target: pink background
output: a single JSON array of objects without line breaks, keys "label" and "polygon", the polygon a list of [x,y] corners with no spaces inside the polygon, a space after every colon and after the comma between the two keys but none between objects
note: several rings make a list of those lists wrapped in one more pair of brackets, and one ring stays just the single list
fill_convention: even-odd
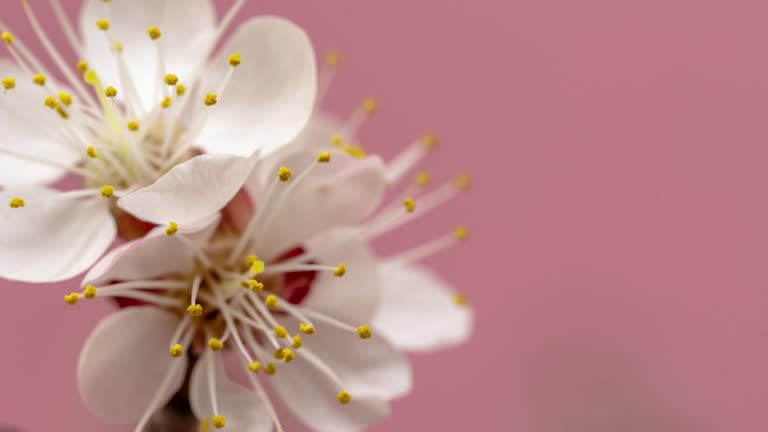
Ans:
[{"label": "pink background", "polygon": [[[403,230],[382,246],[389,251],[410,244],[409,237],[429,238],[461,222],[473,229],[470,243],[429,260],[464,291],[478,312],[474,340],[460,349],[415,357],[417,390],[394,406],[394,417],[373,430],[585,432],[616,431],[764,431],[768,426],[768,265],[766,192],[768,151],[768,2],[754,0],[533,0],[251,1],[242,17],[271,12],[289,17],[306,28],[320,50],[338,48],[345,61],[325,107],[345,114],[365,95],[379,96],[383,109],[361,134],[366,145],[390,155],[427,127],[441,132],[444,146],[426,166],[438,178],[446,178],[458,169],[474,173],[477,186],[461,201],[450,204],[440,214]],[[73,284],[32,287],[4,282],[1,314],[0,419],[34,431],[126,431],[94,420],[80,403],[74,376],[78,351],[91,327],[110,309],[106,303],[70,309],[60,300]],[[22,21],[20,2],[3,2],[3,20]],[[45,2],[38,1],[35,8],[51,23]]]}]

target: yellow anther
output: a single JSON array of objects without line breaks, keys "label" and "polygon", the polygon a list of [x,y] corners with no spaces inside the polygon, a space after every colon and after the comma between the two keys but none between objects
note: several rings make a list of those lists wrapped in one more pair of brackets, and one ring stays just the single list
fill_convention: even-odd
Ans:
[{"label": "yellow anther", "polygon": [[87,156],[91,158],[95,158],[99,156],[98,152],[97,152],[93,146],[89,146],[88,148],[87,146],[86,152]]},{"label": "yellow anther", "polygon": [[276,348],[273,354],[273,357],[278,360],[283,360],[283,349],[281,348]]},{"label": "yellow anther", "polygon": [[178,224],[174,222],[169,222],[168,226],[166,229],[166,235],[171,236],[177,233],[179,228]]},{"label": "yellow anther", "polygon": [[186,92],[186,86],[185,86],[182,84],[177,84],[176,88],[176,92],[177,96],[183,96]]},{"label": "yellow anther", "polygon": [[275,365],[271,363],[268,363],[264,368],[265,375],[266,374],[270,376],[274,375],[277,371],[277,369]]},{"label": "yellow anther", "polygon": [[218,102],[218,95],[214,93],[209,93],[205,95],[204,101],[205,105],[209,106],[213,106],[214,105]]},{"label": "yellow anther", "polygon": [[358,335],[361,339],[367,339],[371,338],[372,334],[372,332],[371,328],[367,325],[363,325],[358,327],[357,327],[356,331]]},{"label": "yellow anther", "polygon": [[52,109],[56,109],[59,106],[57,101],[56,100],[56,99],[51,96],[45,98],[44,102],[45,106],[46,106]]},{"label": "yellow anther", "polygon": [[2,83],[4,90],[8,90],[12,89],[16,87],[16,79],[11,77],[6,77],[2,79]]},{"label": "yellow anther", "polygon": [[278,177],[280,181],[285,182],[289,180],[292,176],[292,172],[288,167],[282,166],[279,169],[278,173]]},{"label": "yellow anther", "polygon": [[25,206],[25,202],[23,198],[17,197],[13,197],[9,202],[9,206],[12,208],[20,208]]},{"label": "yellow anther", "polygon": [[62,119],[68,119],[69,117],[68,113],[62,108],[59,106],[58,105],[55,109],[56,111]]},{"label": "yellow anther", "polygon": [[415,202],[413,198],[407,198],[403,201],[403,205],[407,212],[413,212],[415,209]]},{"label": "yellow anther", "polygon": [[224,427],[226,424],[226,418],[223,416],[219,415],[212,417],[211,421],[215,428],[219,429]]},{"label": "yellow anther", "polygon": [[310,335],[314,334],[316,331],[315,327],[309,324],[305,323],[300,323],[299,326],[300,331],[305,334]]},{"label": "yellow anther", "polygon": [[348,404],[351,400],[352,398],[350,394],[348,392],[344,391],[340,391],[337,396],[337,400],[338,400],[340,404],[344,405]]},{"label": "yellow anther", "polygon": [[108,185],[103,185],[100,189],[100,193],[103,197],[108,198],[110,198],[114,196],[114,187],[110,185],[106,184]]},{"label": "yellow anther", "polygon": [[327,51],[324,57],[324,60],[325,64],[331,67],[337,67],[341,60],[341,56],[339,52],[337,51]]},{"label": "yellow anther", "polygon": [[250,279],[252,280],[249,280],[248,285],[247,287],[254,292],[258,294],[262,293],[264,285],[254,279]]},{"label": "yellow anther", "polygon": [[344,263],[339,263],[339,265],[335,268],[333,272],[334,276],[339,277],[343,277],[346,273],[346,267]]},{"label": "yellow anther", "polygon": [[455,238],[459,240],[465,240],[468,236],[468,230],[467,228],[463,226],[459,226],[454,229],[453,233]]},{"label": "yellow anther", "polygon": [[317,158],[317,162],[322,163],[326,163],[330,162],[331,158],[331,153],[329,152],[322,152],[318,154]]},{"label": "yellow anther", "polygon": [[87,299],[92,299],[96,297],[97,291],[96,287],[92,285],[87,285],[83,291],[83,296]]},{"label": "yellow anther", "polygon": [[439,139],[437,135],[431,132],[427,132],[421,137],[420,142],[423,147],[427,150],[431,150],[435,148],[439,143]]},{"label": "yellow anther", "polygon": [[247,367],[248,367],[249,371],[254,372],[252,373],[257,373],[260,371],[261,367],[261,363],[257,361],[252,361],[254,362],[249,363]]},{"label": "yellow anther", "polygon": [[89,66],[88,62],[84,60],[80,60],[77,64],[77,68],[80,72],[84,73],[89,70]]},{"label": "yellow anther", "polygon": [[424,186],[428,185],[431,181],[431,178],[429,174],[425,172],[421,172],[416,175],[415,179],[415,183],[420,186]]},{"label": "yellow anther", "polygon": [[8,45],[12,44],[14,40],[14,36],[10,33],[6,31],[1,34],[0,33],[0,38]]},{"label": "yellow anther", "polygon": [[251,266],[251,272],[254,274],[260,274],[264,272],[265,268],[265,264],[264,262],[260,260],[256,260]]},{"label": "yellow anther", "polygon": [[127,128],[131,131],[138,131],[140,127],[140,124],[137,122],[139,121],[129,121],[127,124]]},{"label": "yellow anther", "polygon": [[199,317],[203,315],[203,309],[201,305],[199,304],[194,304],[189,306],[188,305],[187,312],[193,317]]},{"label": "yellow anther", "polygon": [[100,19],[96,21],[96,26],[101,30],[105,31],[109,29],[110,27],[110,21],[105,19]]},{"label": "yellow anther", "polygon": [[279,326],[281,325],[274,327],[274,334],[280,338],[285,338],[288,334],[287,329],[283,326]]},{"label": "yellow anther", "polygon": [[466,305],[466,301],[463,295],[459,294],[456,294],[453,299],[453,302],[458,306],[464,306]]},{"label": "yellow anther", "polygon": [[458,174],[454,179],[454,185],[457,189],[462,190],[466,190],[470,188],[471,186],[471,178],[469,175],[465,174]]},{"label": "yellow anther", "polygon": [[374,98],[367,98],[362,102],[362,107],[363,111],[367,114],[371,114],[375,113],[378,109],[378,101]]},{"label": "yellow anther", "polygon": [[279,302],[278,298],[274,295],[270,295],[266,297],[265,302],[265,303],[268,308],[273,310],[278,308]]},{"label": "yellow anther", "polygon": [[84,74],[84,81],[89,84],[91,85],[95,85],[99,83],[99,78],[97,73],[91,69],[88,69]]},{"label": "yellow anther", "polygon": [[362,147],[354,145],[349,144],[345,144],[342,148],[343,151],[350,156],[359,159],[361,159],[367,156],[367,152]]},{"label": "yellow anther", "polygon": [[245,261],[246,265],[250,267],[251,266],[257,261],[259,260],[259,257],[258,256],[254,254],[251,254],[247,256]]},{"label": "yellow anther", "polygon": [[70,106],[72,104],[73,100],[72,95],[66,92],[59,92],[57,96],[58,96],[59,100],[66,106]]},{"label": "yellow anther", "polygon": [[219,351],[223,349],[224,345],[219,339],[215,338],[210,338],[207,343],[209,347],[212,351]]},{"label": "yellow anther", "polygon": [[112,98],[113,97],[117,96],[117,90],[112,86],[108,86],[105,90],[104,92],[105,96]]},{"label": "yellow anther", "polygon": [[170,347],[170,356],[173,358],[178,358],[182,356],[184,351],[182,345],[178,344],[175,344]]},{"label": "yellow anther", "polygon": [[33,83],[40,86],[44,86],[47,80],[47,77],[43,74],[38,73],[33,76]]},{"label": "yellow anther", "polygon": [[172,100],[170,97],[166,96],[161,102],[161,107],[165,109],[169,108],[172,104]]},{"label": "yellow anther", "polygon": [[160,30],[157,26],[153,26],[148,28],[147,33],[152,40],[156,40],[160,38],[162,34]]},{"label": "yellow anther", "polygon": [[120,42],[119,41],[115,41],[113,45],[114,52],[121,53],[123,52],[123,44]]},{"label": "yellow anther", "polygon": [[69,305],[73,306],[78,303],[79,299],[79,294],[74,292],[64,296],[64,301]]},{"label": "yellow anther", "polygon": [[303,342],[302,338],[298,335],[294,335],[292,339],[293,341],[292,346],[294,349],[298,349],[302,347],[303,343]]},{"label": "yellow anther", "polygon": [[295,358],[295,354],[291,349],[287,348],[286,348],[282,350],[283,352],[283,360],[285,363],[289,363],[293,361]]},{"label": "yellow anther", "polygon": [[169,73],[165,75],[164,80],[165,84],[169,86],[175,86],[178,82],[179,79],[177,75],[170,73]]},{"label": "yellow anther", "polygon": [[339,133],[335,133],[331,135],[330,139],[330,143],[334,146],[338,147],[342,147],[344,145],[344,141],[345,141],[343,137],[344,136]]},{"label": "yellow anther", "polygon": [[241,63],[241,57],[239,53],[234,53],[230,55],[228,60],[230,65],[233,67],[238,67]]}]

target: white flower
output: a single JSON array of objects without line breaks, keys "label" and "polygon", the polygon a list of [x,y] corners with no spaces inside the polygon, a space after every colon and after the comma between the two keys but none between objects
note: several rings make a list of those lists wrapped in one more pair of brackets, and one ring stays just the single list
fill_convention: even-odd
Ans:
[{"label": "white flower", "polygon": [[[147,305],[123,309],[104,320],[92,333],[81,355],[78,377],[84,402],[97,415],[111,421],[138,422],[137,431],[141,431],[153,412],[161,408],[180,387],[190,353],[202,353],[192,372],[189,398],[197,418],[240,431],[281,430],[281,423],[256,374],[261,372],[291,412],[313,430],[339,432],[361,430],[389,414],[388,400],[407,394],[412,384],[407,360],[396,348],[425,349],[456,343],[468,337],[472,313],[442,281],[412,263],[458,242],[467,235],[463,228],[392,258],[378,259],[368,245],[373,238],[424,213],[453,196],[456,188],[450,183],[425,196],[419,208],[398,203],[363,223],[380,205],[393,168],[372,155],[361,159],[303,151],[259,164],[244,187],[255,201],[247,218],[232,217],[228,206],[224,217],[195,232],[181,230],[169,237],[158,227],[142,239],[120,246],[102,259],[85,277],[83,292],[69,294],[64,300],[73,305],[83,298],[118,297],[139,299]],[[231,382],[222,370],[222,348],[238,357],[248,375],[252,390]]]},{"label": "white flower", "polygon": [[[51,2],[71,47],[83,60],[76,65],[66,65],[50,38],[50,29],[38,22],[30,2],[22,2],[31,25],[57,70],[51,71],[1,22],[2,40],[14,60],[0,59],[0,76],[5,93],[0,95],[0,183],[4,190],[0,195],[9,205],[0,210],[0,277],[35,282],[67,279],[87,269],[106,250],[119,230],[129,237],[136,234],[126,232],[138,225],[140,235],[147,231],[142,222],[174,226],[197,225],[213,216],[241,187],[256,160],[255,152],[265,156],[289,142],[300,132],[312,112],[316,86],[314,50],[304,32],[289,21],[274,17],[257,17],[241,25],[218,53],[214,47],[245,1],[238,0],[218,23],[211,0],[88,0],[80,16],[80,37],[75,34],[58,1]],[[45,187],[69,173],[82,177],[83,189],[63,192]],[[59,72],[66,80],[58,83],[52,72]]]}]

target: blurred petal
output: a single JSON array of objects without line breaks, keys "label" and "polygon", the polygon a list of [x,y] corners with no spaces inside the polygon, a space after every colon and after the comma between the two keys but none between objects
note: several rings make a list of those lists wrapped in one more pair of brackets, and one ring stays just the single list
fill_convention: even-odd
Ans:
[{"label": "blurred petal", "polygon": [[81,353],[78,370],[78,381],[82,398],[86,405],[94,415],[111,422],[126,423],[137,422],[157,393],[159,385],[174,362],[183,362],[184,367],[177,367],[171,384],[161,397],[162,407],[181,386],[184,378],[187,360],[186,356],[174,359],[169,356],[169,349],[178,319],[173,315],[154,307],[132,307],[115,312],[100,322],[88,338]]},{"label": "blurred petal", "polygon": [[297,136],[307,122],[313,110],[316,90],[316,70],[314,53],[310,40],[301,28],[282,18],[267,16],[252,19],[242,25],[213,60],[214,68],[204,86],[212,93],[230,67],[226,58],[233,53],[241,53],[242,62],[235,71],[224,94],[220,96],[218,104],[210,108],[210,117],[197,141],[207,152],[233,154],[247,156],[259,148],[265,155],[287,144]]},{"label": "blurred petal", "polygon": [[454,300],[456,291],[447,285],[436,275],[423,267],[412,265],[403,265],[396,262],[389,262],[382,265],[379,273],[381,286],[381,300],[373,324],[377,332],[389,339],[397,348],[409,350],[428,350],[460,344],[470,336],[472,327],[473,313],[470,307],[457,305]]},{"label": "blurred petal", "polygon": [[[31,282],[48,282],[68,279],[84,271],[98,259],[114,240],[116,230],[114,221],[110,213],[108,201],[101,198],[76,199],[58,196],[60,192],[41,188],[23,188],[0,193],[0,211],[0,277]],[[7,203],[14,196],[25,198],[26,204],[23,208],[10,208]]]}]

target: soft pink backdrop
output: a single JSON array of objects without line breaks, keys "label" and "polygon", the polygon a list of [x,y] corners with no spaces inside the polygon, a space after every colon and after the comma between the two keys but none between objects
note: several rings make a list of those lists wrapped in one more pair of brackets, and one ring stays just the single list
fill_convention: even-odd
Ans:
[{"label": "soft pink backdrop", "polygon": [[[345,60],[326,106],[346,114],[365,95],[379,96],[383,109],[362,133],[365,144],[389,156],[424,128],[436,128],[443,137],[443,148],[426,166],[442,179],[461,169],[475,174],[476,186],[462,201],[451,204],[434,217],[409,227],[383,246],[387,251],[409,243],[409,236],[430,237],[460,222],[472,227],[472,239],[466,245],[429,260],[467,294],[478,313],[474,340],[463,348],[415,357],[417,390],[394,406],[394,416],[374,431],[397,430],[563,432],[765,431],[768,426],[768,265],[768,209],[766,205],[768,141],[768,2],[753,0],[583,0],[253,1],[241,16],[268,13],[284,14],[306,28],[319,49],[338,48]],[[3,282],[0,318],[0,419],[33,431],[126,431],[94,420],[80,403],[74,375],[78,350],[90,329],[109,309],[106,303],[70,309],[61,300],[72,284],[33,287]],[[19,2],[3,2],[2,19],[13,22],[22,20]],[[44,1],[37,1],[34,6],[52,23]],[[30,39],[27,28],[17,36]]]}]

